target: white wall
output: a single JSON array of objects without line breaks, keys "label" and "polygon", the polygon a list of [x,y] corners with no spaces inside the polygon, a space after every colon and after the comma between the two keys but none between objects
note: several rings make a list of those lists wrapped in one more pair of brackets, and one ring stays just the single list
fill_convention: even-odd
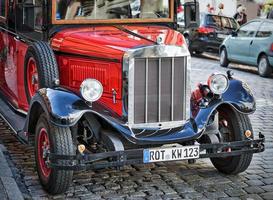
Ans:
[{"label": "white wall", "polygon": [[199,0],[200,10],[200,12],[207,12],[207,4],[210,4],[215,10],[215,14],[217,14],[219,12],[218,5],[223,2],[224,6],[223,14],[227,16],[232,16],[236,13],[237,1],[238,0]]}]

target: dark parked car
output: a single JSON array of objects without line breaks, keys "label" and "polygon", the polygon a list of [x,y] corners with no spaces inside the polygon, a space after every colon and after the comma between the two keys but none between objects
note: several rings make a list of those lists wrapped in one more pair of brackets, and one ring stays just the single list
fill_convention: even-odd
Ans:
[{"label": "dark parked car", "polygon": [[264,77],[270,76],[273,70],[273,20],[269,19],[255,19],[246,24],[239,29],[226,39],[223,43],[220,48],[220,66],[227,67],[230,61],[240,63],[257,66],[259,74]]},{"label": "dark parked car", "polygon": [[226,37],[239,28],[239,24],[237,23],[235,19],[229,17],[216,15],[205,13],[201,13],[200,16],[200,25],[197,27],[190,27],[186,29],[183,33],[188,44],[191,52],[195,52],[196,54],[200,54],[206,51],[213,52],[218,52],[221,44]]}]

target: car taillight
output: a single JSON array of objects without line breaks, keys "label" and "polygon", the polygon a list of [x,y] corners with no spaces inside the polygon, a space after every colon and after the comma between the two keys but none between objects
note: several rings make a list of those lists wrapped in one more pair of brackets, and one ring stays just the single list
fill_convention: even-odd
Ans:
[{"label": "car taillight", "polygon": [[212,28],[202,26],[200,27],[196,30],[200,33],[204,34],[208,34],[214,32],[215,30],[216,29]]},{"label": "car taillight", "polygon": [[181,5],[177,7],[177,13],[180,13],[184,11],[183,6]]},{"label": "car taillight", "polygon": [[273,52],[273,44],[272,42],[270,50]]}]

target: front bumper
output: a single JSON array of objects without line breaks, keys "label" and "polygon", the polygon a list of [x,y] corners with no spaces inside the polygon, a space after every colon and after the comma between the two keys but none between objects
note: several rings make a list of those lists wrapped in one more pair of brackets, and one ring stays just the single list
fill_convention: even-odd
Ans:
[{"label": "front bumper", "polygon": [[204,36],[205,37],[199,37],[191,41],[190,49],[193,51],[208,52],[218,52],[219,50],[219,48],[223,41],[222,40],[218,40],[213,38],[209,38]]},{"label": "front bumper", "polygon": [[[90,154],[79,154],[74,156],[60,155],[49,153],[49,167],[61,170],[75,170],[73,171],[96,169],[101,169],[109,167],[121,167],[125,165],[136,164],[143,164],[143,149],[133,149],[135,150],[115,151],[102,153]],[[246,153],[258,153],[264,151],[264,143],[265,139],[263,134],[260,133],[258,139],[249,139],[242,141],[238,141],[225,143],[209,144],[200,144],[200,158],[226,157],[233,156],[237,156]],[[232,151],[226,151],[229,147]]]}]

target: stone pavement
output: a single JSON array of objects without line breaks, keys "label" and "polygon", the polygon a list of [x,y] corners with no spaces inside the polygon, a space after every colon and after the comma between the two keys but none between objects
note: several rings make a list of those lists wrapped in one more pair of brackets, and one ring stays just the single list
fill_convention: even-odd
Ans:
[{"label": "stone pavement", "polygon": [[[208,159],[202,160],[198,160],[196,164],[190,165],[183,161],[157,164],[127,166],[123,170],[119,171],[112,169],[107,169],[96,171],[76,173],[69,191],[62,195],[52,196],[45,193],[39,183],[37,175],[34,168],[34,153],[32,147],[23,145],[18,142],[15,137],[10,134],[10,131],[5,123],[0,121],[0,139],[7,149],[9,154],[7,155],[9,163],[16,181],[25,199],[117,199],[154,199],[158,200],[163,199],[219,199],[223,200],[250,199],[258,200],[263,199],[273,199],[273,101],[273,78],[266,79],[258,76],[257,71],[253,68],[240,68],[236,65],[231,66],[235,73],[235,77],[246,80],[252,88],[257,100],[257,110],[254,114],[250,116],[256,136],[259,131],[266,135],[266,151],[260,154],[256,154],[248,170],[236,176],[227,176],[217,172],[211,164]],[[228,69],[220,68],[217,61],[205,59],[201,57],[192,59],[192,85],[194,86],[199,81],[205,82],[210,73],[217,71],[224,72]]]},{"label": "stone pavement", "polygon": [[6,152],[6,148],[1,144],[0,145],[0,199],[3,200],[9,199],[12,200],[23,200],[23,196],[13,176],[12,172],[10,168],[7,160],[3,152]]}]

